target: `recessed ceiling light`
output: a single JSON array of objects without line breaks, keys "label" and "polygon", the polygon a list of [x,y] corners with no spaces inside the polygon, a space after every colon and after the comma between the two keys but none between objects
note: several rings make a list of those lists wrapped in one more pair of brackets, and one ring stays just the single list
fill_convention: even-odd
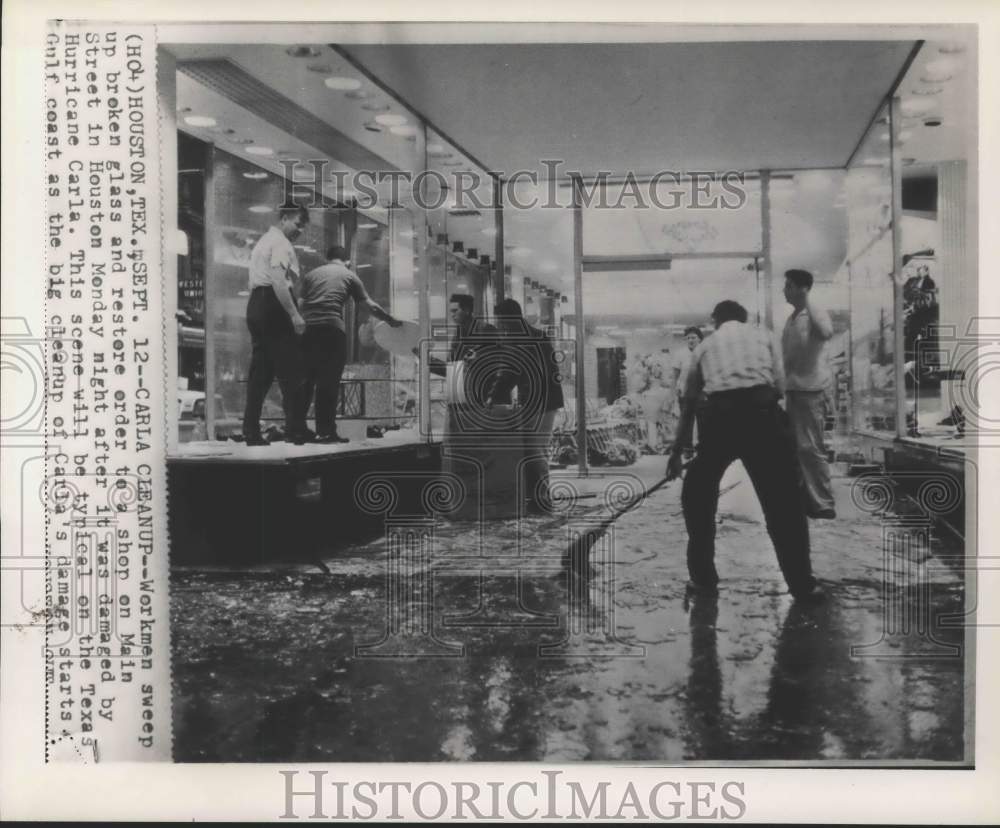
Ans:
[{"label": "recessed ceiling light", "polygon": [[401,114],[391,113],[384,113],[376,116],[375,121],[380,124],[386,126],[398,126],[407,123],[407,118]]},{"label": "recessed ceiling light", "polygon": [[376,229],[378,226],[378,224],[373,222],[364,222],[366,223],[361,223],[357,225],[357,229],[367,230],[372,229]]},{"label": "recessed ceiling light", "polygon": [[272,148],[265,146],[248,146],[245,150],[249,155],[270,156],[274,154],[274,150]]},{"label": "recessed ceiling light", "polygon": [[920,96],[930,96],[939,94],[943,91],[943,87],[939,86],[934,86],[919,87],[912,90],[912,94]]},{"label": "recessed ceiling light", "polygon": [[959,63],[956,59],[944,57],[928,62],[925,67],[925,73],[934,74],[945,74],[952,75],[958,69]]},{"label": "recessed ceiling light", "polygon": [[929,127],[936,127],[940,126],[944,122],[940,116],[929,116],[923,120],[923,125]]},{"label": "recessed ceiling light", "polygon": [[902,111],[906,114],[910,114],[925,113],[935,107],[935,101],[926,98],[907,98],[902,101],[901,106]]},{"label": "recessed ceiling light", "polygon": [[217,125],[216,119],[210,116],[196,115],[189,115],[184,118],[185,123],[191,126],[200,127],[213,127]]},{"label": "recessed ceiling light", "polygon": [[361,81],[354,78],[339,76],[325,78],[324,82],[327,87],[333,90],[344,91],[358,90],[361,86]]},{"label": "recessed ceiling light", "polygon": [[250,212],[262,214],[263,213],[270,213],[274,209],[270,206],[265,204],[259,204],[248,207],[248,209]]},{"label": "recessed ceiling light", "polygon": [[374,112],[386,112],[391,108],[387,103],[371,100],[363,104],[362,108],[367,111]]},{"label": "recessed ceiling light", "polygon": [[952,79],[953,75],[945,72],[933,72],[927,71],[920,76],[920,81],[927,84],[935,84],[944,82]]},{"label": "recessed ceiling light", "polygon": [[245,172],[242,174],[245,178],[253,180],[262,180],[267,178],[268,174],[263,171],[256,171],[254,172]]},{"label": "recessed ceiling light", "polygon": [[304,58],[317,57],[321,54],[318,48],[310,46],[303,46],[291,46],[286,49],[286,54],[293,57],[300,58]]},{"label": "recessed ceiling light", "polygon": [[409,137],[416,136],[418,130],[416,126],[409,124],[404,124],[390,127],[390,132],[396,135]]}]

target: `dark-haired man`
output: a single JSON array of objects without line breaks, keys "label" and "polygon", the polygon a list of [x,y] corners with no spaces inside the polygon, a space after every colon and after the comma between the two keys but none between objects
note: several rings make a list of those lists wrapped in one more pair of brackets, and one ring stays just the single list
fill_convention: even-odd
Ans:
[{"label": "dark-haired man", "polygon": [[305,322],[297,310],[291,291],[292,285],[299,272],[299,264],[292,244],[309,222],[309,211],[303,206],[286,204],[279,208],[278,222],[269,228],[253,247],[249,267],[249,283],[250,295],[247,308],[247,323],[251,338],[252,349],[247,381],[247,392],[242,431],[248,446],[267,445],[261,433],[260,418],[263,402],[276,376],[281,390],[287,440],[302,443],[307,436],[301,389],[303,378],[298,338],[305,331]]},{"label": "dark-haired man", "polygon": [[500,365],[487,403],[510,404],[512,388],[516,388],[519,413],[516,428],[521,434],[523,447],[521,491],[529,513],[551,513],[552,506],[548,488],[548,452],[556,414],[564,405],[561,377],[552,341],[545,332],[528,325],[519,303],[512,299],[504,299],[496,305],[495,314],[500,333],[497,361]]},{"label": "dark-haired man", "polygon": [[778,401],[784,389],[783,363],[776,343],[769,333],[747,325],[747,311],[739,304],[728,299],[715,306],[712,317],[716,332],[695,348],[683,396],[678,436],[667,465],[667,477],[678,477],[682,469],[682,446],[691,426],[699,394],[706,393],[698,451],[685,476],[681,497],[688,536],[687,560],[690,579],[689,590],[698,593],[714,593],[719,579],[714,562],[715,522],[721,480],[727,468],[737,459],[744,465],[760,501],[782,573],[794,598],[809,601],[822,598],[812,575],[808,523],[799,494],[796,460]]},{"label": "dark-haired man", "polygon": [[[699,326],[689,326],[684,329],[683,333],[686,349],[680,351],[673,364],[673,379],[676,398],[679,406],[681,400],[692,361],[692,356],[695,349],[704,339],[704,334]],[[684,450],[690,453],[693,449],[693,428],[686,445],[682,446]],[[696,409],[696,424],[700,417],[700,409]]]},{"label": "dark-haired man", "polygon": [[[471,295],[455,293],[449,298],[449,316],[454,327],[448,350],[448,363],[463,361],[470,363],[478,357],[485,355],[497,345],[497,332],[495,327],[476,317],[474,311],[474,299]],[[464,375],[464,405],[482,408],[486,402],[492,378],[480,372],[465,370]],[[444,361],[430,357],[429,368],[432,373],[443,377],[447,375],[447,367]]]},{"label": "dark-haired man", "polygon": [[327,253],[328,263],[312,270],[303,277],[299,287],[300,307],[306,326],[302,344],[304,353],[305,379],[303,390],[303,411],[308,412],[315,391],[316,442],[341,443],[349,441],[338,435],[336,427],[336,411],[340,383],[346,359],[347,347],[344,307],[349,297],[364,305],[373,316],[395,327],[402,324],[370,298],[360,278],[347,267],[349,255],[343,246],[332,246]]},{"label": "dark-haired man", "polygon": [[792,269],[785,272],[784,297],[794,308],[784,327],[782,338],[783,359],[786,378],[786,407],[794,435],[808,515],[813,518],[833,519],[836,514],[824,436],[825,404],[826,392],[832,378],[824,352],[825,343],[834,335],[830,315],[810,298],[814,277],[806,270]]}]

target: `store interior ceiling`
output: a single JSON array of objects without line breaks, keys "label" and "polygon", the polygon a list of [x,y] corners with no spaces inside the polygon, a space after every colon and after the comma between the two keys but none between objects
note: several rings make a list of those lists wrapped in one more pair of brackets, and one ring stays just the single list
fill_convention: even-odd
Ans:
[{"label": "store interior ceiling", "polygon": [[[482,164],[493,171],[539,170],[540,158],[563,159],[568,170],[648,173],[663,170],[829,169],[832,182],[855,152],[880,103],[914,52],[915,40],[696,42],[692,43],[584,43],[387,45],[177,44],[166,47],[178,59],[178,124],[183,130],[280,174],[283,159],[326,158],[329,170],[350,170],[341,160],[369,155],[384,168],[416,171],[423,167],[424,144],[413,135],[422,117],[434,124],[426,143],[428,166],[446,175]],[[925,42],[908,68],[900,87],[904,110],[902,155],[911,175],[930,162],[967,157],[975,135],[969,120],[975,110],[974,41]],[[567,293],[572,286],[571,225],[567,212],[537,209],[505,214],[506,256],[522,275]],[[778,186],[771,205],[783,222],[802,223],[802,232],[784,233],[793,248],[774,257],[803,265],[794,248],[810,244],[817,271],[829,273],[843,256],[839,225],[823,245],[807,227],[837,224],[836,187],[788,194]],[[490,214],[451,216],[446,207],[430,215],[432,231],[491,255],[495,233]],[[654,235],[652,245],[635,253],[653,252],[663,241]],[[407,105],[395,101],[384,89],[394,91]],[[827,213],[809,221],[808,210]]]}]

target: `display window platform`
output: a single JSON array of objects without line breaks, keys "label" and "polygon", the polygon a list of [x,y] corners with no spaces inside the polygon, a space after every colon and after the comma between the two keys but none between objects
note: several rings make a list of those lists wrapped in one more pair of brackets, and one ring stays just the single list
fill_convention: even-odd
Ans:
[{"label": "display window platform", "polygon": [[282,441],[258,448],[235,442],[207,441],[184,443],[168,457],[171,563],[175,565],[220,564],[245,565],[278,560],[307,562],[333,549],[371,538],[384,530],[385,516],[358,492],[359,481],[376,479],[391,481],[393,503],[398,509],[418,511],[423,487],[441,473],[441,447],[412,431],[395,431],[384,436],[342,444],[297,446]]}]

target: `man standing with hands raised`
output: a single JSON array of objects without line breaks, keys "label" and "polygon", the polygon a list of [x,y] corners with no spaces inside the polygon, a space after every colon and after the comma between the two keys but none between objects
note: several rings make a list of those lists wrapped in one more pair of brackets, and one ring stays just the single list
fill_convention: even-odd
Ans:
[{"label": "man standing with hands raised", "polygon": [[813,275],[806,270],[793,269],[785,272],[784,297],[793,308],[782,333],[782,346],[786,385],[786,408],[794,435],[806,502],[806,512],[810,518],[831,519],[836,517],[835,505],[824,437],[825,397],[831,376],[824,349],[825,343],[834,336],[830,315],[811,298]]}]

